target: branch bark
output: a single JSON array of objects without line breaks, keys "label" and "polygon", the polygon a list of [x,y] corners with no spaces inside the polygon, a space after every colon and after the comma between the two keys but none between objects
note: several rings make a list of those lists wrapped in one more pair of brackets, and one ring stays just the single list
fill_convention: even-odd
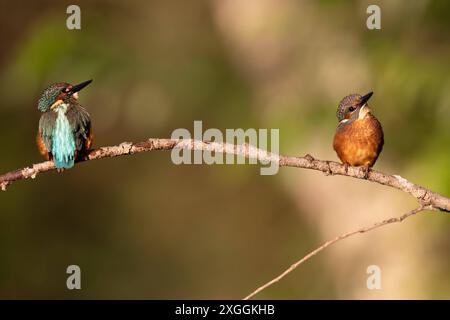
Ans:
[{"label": "branch bark", "polygon": [[[277,164],[282,167],[294,167],[321,171],[328,175],[341,175],[360,179],[364,179],[364,172],[359,167],[348,167],[348,171],[342,164],[332,161],[328,161],[318,160],[309,155],[302,157],[296,157],[284,156],[268,152],[247,144],[241,145],[236,145],[225,143],[211,142],[207,142],[189,139],[164,139],[152,138],[145,141],[136,143],[125,142],[115,146],[103,147],[90,151],[85,158],[77,162],[87,161],[110,157],[115,157],[156,150],[170,150],[177,148],[192,150],[212,151],[222,153],[233,154],[266,162],[272,162]],[[421,206],[430,206],[438,210],[446,212],[450,212],[450,198],[443,196],[424,187],[417,185],[398,175],[388,175],[375,170],[371,170],[366,180],[395,188],[411,195],[416,198]],[[0,175],[0,188],[5,191],[9,185],[15,181],[32,178],[33,180],[38,174],[56,169],[52,161],[46,161],[21,169]]]},{"label": "branch bark", "polygon": [[[299,260],[281,274],[255,290],[244,299],[250,299],[260,292],[283,278],[303,263],[326,248],[353,235],[367,232],[385,225],[400,222],[422,211],[427,210],[450,212],[450,198],[441,195],[426,188],[413,183],[398,175],[388,175],[372,169],[366,179],[363,169],[356,167],[348,167],[336,162],[315,159],[308,154],[303,157],[296,157],[284,156],[268,152],[247,144],[241,145],[213,142],[207,142],[189,139],[164,139],[153,138],[137,143],[125,142],[115,146],[103,147],[90,151],[85,158],[78,161],[79,162],[94,160],[104,158],[121,156],[156,150],[164,150],[181,149],[207,151],[219,153],[239,155],[249,159],[256,159],[264,163],[275,163],[282,167],[292,167],[316,170],[329,175],[339,175],[366,180],[397,189],[413,196],[419,202],[419,207],[399,217],[384,220],[373,225],[343,234],[325,243]],[[52,161],[47,161],[0,175],[0,188],[5,191],[14,181],[26,179],[34,179],[38,174],[56,169]]]}]

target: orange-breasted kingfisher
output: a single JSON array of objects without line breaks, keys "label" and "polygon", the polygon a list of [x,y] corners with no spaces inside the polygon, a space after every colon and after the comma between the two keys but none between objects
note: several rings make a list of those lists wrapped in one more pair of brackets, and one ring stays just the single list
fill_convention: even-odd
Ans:
[{"label": "orange-breasted kingfisher", "polygon": [[364,177],[367,178],[369,173],[370,168],[374,165],[383,148],[384,140],[382,127],[380,123],[372,113],[367,103],[373,93],[373,91],[363,96],[356,94],[351,94],[343,98],[338,107],[336,113],[339,123],[334,138],[333,147],[345,167],[347,172],[348,165],[355,166],[362,166],[364,173]]},{"label": "orange-breasted kingfisher", "polygon": [[48,160],[53,160],[55,166],[59,171],[73,167],[76,160],[83,156],[90,148],[92,144],[93,136],[91,128],[91,122],[89,113],[78,103],[78,92],[93,81],[89,80],[76,85],[62,82],[53,84],[44,90],[38,102],[38,109],[42,114],[39,123],[39,129],[37,137],[37,143],[40,153]]}]

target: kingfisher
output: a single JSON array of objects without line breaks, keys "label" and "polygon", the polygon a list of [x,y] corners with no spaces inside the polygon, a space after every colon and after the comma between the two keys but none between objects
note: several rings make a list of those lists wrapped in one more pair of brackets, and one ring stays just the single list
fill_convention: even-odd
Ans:
[{"label": "kingfisher", "polygon": [[374,165],[383,148],[384,138],[382,127],[379,121],[372,113],[367,103],[374,92],[370,92],[363,96],[356,94],[351,94],[343,98],[339,104],[336,114],[339,122],[334,138],[333,147],[345,167],[346,173],[348,169],[348,165],[355,166],[361,166],[364,173],[364,178],[368,178],[369,171]]},{"label": "kingfisher", "polygon": [[40,153],[48,160],[53,160],[54,164],[58,171],[62,171],[73,167],[76,160],[85,155],[86,151],[90,149],[93,139],[90,116],[86,109],[78,103],[78,92],[91,83],[92,79],[75,85],[63,82],[52,84],[44,90],[38,102],[38,110],[42,113],[39,123],[39,128],[37,136],[37,143]]}]

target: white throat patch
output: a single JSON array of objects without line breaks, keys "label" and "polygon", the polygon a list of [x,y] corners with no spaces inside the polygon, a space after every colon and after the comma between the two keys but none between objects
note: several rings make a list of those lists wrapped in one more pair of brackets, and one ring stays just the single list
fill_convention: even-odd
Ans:
[{"label": "white throat patch", "polygon": [[[371,111],[367,105],[368,104],[364,104],[360,109],[358,115],[358,120],[361,120],[365,118],[367,114],[369,114]],[[343,124],[349,121],[351,119],[344,119],[339,122],[341,124]]]},{"label": "white throat patch", "polygon": [[364,104],[359,111],[358,118],[360,120],[364,119],[367,114],[370,113],[370,110],[368,106],[366,105],[368,104]]}]

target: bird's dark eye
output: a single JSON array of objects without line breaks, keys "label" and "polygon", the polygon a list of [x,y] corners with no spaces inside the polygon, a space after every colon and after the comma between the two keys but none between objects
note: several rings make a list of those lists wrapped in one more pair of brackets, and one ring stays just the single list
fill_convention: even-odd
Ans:
[{"label": "bird's dark eye", "polygon": [[355,110],[355,107],[351,106],[350,108],[349,106],[349,111],[352,112]]}]

